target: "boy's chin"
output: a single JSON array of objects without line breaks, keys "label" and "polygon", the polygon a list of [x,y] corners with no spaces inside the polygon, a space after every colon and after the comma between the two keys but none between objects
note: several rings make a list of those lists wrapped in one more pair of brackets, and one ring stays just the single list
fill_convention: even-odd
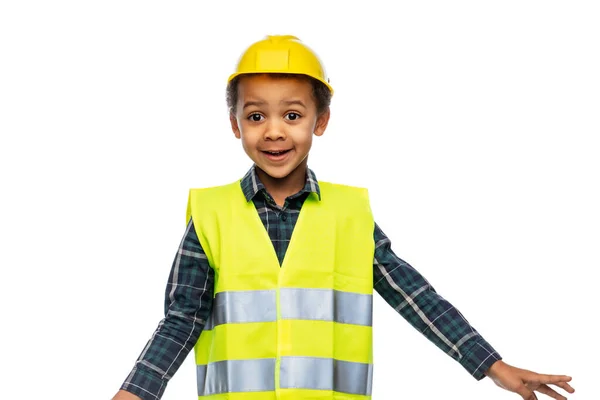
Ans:
[{"label": "boy's chin", "polygon": [[278,171],[267,168],[261,168],[259,167],[262,172],[270,178],[272,179],[281,180],[287,178],[291,173],[291,171]]},{"label": "boy's chin", "polygon": [[282,180],[288,178],[298,167],[290,170],[289,168],[273,168],[263,167],[257,164],[257,168],[270,178],[276,180]]}]

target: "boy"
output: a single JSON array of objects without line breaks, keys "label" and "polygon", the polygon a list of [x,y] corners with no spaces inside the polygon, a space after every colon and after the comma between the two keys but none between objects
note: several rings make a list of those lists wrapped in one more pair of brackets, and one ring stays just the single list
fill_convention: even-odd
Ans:
[{"label": "boy", "polygon": [[552,384],[572,393],[569,376],[543,375],[506,365],[498,354],[448,301],[444,300],[416,270],[393,254],[389,240],[373,220],[366,190],[318,181],[306,164],[313,137],[324,135],[330,116],[329,104],[333,93],[318,57],[294,36],[271,36],[250,46],[239,60],[236,72],[228,80],[227,95],[232,131],[254,164],[241,181],[219,187],[191,190],[188,203],[187,229],[171,271],[166,293],[166,315],[114,399],[160,399],[168,382],[191,349],[195,349],[199,398],[261,399],[370,399],[372,370],[372,291],[377,290],[404,318],[457,361],[478,380],[488,375],[499,386],[519,394],[524,399],[535,399],[535,390],[557,399],[565,398],[547,385]]}]

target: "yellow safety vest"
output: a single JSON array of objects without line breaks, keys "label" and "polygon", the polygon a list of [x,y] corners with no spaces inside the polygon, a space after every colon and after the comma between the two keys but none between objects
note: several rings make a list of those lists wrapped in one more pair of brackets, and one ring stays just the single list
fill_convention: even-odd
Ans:
[{"label": "yellow safety vest", "polygon": [[231,184],[212,188],[190,190],[186,220],[192,218],[200,242],[215,273],[214,295],[212,313],[195,347],[199,400],[292,400],[311,399],[366,400],[371,398],[372,372],[372,308],[374,244],[373,235],[374,223],[366,189],[320,182],[321,201],[314,192],[308,196],[302,208],[281,267],[269,236],[252,201],[246,201],[238,181]]}]

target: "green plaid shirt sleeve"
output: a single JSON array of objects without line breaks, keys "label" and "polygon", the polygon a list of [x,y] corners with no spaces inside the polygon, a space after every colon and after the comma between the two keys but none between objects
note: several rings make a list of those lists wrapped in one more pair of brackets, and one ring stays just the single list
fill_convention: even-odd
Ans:
[{"label": "green plaid shirt sleeve", "polygon": [[200,244],[191,220],[190,220],[173,262],[165,292],[165,316],[142,351],[131,372],[122,384],[121,389],[132,393],[146,400],[157,400],[161,398],[169,380],[179,368],[197,341],[212,307],[214,280],[214,273]]},{"label": "green plaid shirt sleeve", "polygon": [[490,366],[501,357],[464,317],[459,310],[438,294],[428,281],[415,269],[396,255],[391,248],[391,242],[378,225],[375,225],[374,239],[375,243],[374,274],[374,288],[401,316],[439,348],[461,364],[475,379],[481,380]]}]

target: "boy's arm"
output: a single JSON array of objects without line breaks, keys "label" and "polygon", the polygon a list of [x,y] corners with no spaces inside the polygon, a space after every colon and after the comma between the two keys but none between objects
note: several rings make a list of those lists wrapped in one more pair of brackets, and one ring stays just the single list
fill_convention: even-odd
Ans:
[{"label": "boy's arm", "polygon": [[468,322],[459,311],[446,300],[440,296],[423,276],[411,266],[396,255],[391,248],[391,242],[376,223],[374,232],[375,248],[374,271],[374,288],[380,295],[414,327],[427,337],[434,344],[460,363],[475,379],[481,380],[492,364],[502,358]]},{"label": "boy's arm", "polygon": [[133,399],[132,394],[146,400],[158,400],[162,395],[170,378],[173,376],[195,344],[209,315],[212,305],[214,278],[214,272],[208,263],[205,253],[201,247],[191,220],[190,220],[172,266],[165,294],[165,317],[160,323],[137,360],[133,369],[122,385],[114,400]]}]

